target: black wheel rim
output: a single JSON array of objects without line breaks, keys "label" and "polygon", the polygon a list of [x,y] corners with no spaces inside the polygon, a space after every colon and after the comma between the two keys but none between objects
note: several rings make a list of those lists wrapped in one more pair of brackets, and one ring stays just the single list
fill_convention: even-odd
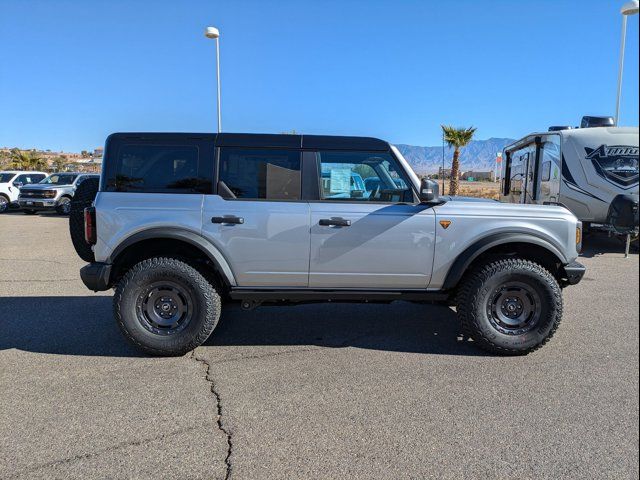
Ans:
[{"label": "black wheel rim", "polygon": [[187,289],[177,283],[169,281],[159,281],[151,284],[142,291],[138,297],[136,304],[137,319],[145,329],[155,334],[162,335],[173,335],[183,330],[189,323],[193,315],[193,298]]},{"label": "black wheel rim", "polygon": [[6,199],[4,197],[0,196],[0,213],[2,213],[7,209],[8,203]]},{"label": "black wheel rim", "polygon": [[487,313],[492,326],[501,333],[512,335],[520,335],[528,332],[535,328],[540,319],[541,302],[539,294],[530,285],[520,282],[508,282],[497,288],[489,297],[487,304]]}]

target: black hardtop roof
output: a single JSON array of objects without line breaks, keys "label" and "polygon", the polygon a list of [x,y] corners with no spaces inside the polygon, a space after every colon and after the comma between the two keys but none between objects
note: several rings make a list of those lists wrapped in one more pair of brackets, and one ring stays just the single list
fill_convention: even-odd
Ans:
[{"label": "black hardtop roof", "polygon": [[286,134],[223,133],[218,134],[202,133],[173,133],[141,132],[123,133],[111,134],[106,142],[117,139],[122,140],[131,139],[155,141],[172,139],[177,140],[205,140],[214,141],[216,146],[255,147],[276,148],[295,148],[341,150],[356,150],[389,151],[389,143],[379,139],[370,137]]}]

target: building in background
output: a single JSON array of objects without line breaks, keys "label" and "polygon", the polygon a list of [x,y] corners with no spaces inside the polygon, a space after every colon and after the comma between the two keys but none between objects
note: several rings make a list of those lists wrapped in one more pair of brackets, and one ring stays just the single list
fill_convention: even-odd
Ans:
[{"label": "building in background", "polygon": [[491,182],[495,181],[495,172],[489,170],[485,171],[481,171],[469,170],[470,171],[463,172],[460,179],[467,181],[482,181],[486,182],[487,181]]}]

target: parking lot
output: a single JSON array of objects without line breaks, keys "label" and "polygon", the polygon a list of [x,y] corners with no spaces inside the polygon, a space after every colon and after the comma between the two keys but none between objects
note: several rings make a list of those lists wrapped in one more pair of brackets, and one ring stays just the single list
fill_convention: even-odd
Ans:
[{"label": "parking lot", "polygon": [[189,356],[168,359],[143,357],[125,343],[112,318],[111,292],[91,293],[82,284],[77,273],[83,262],[75,255],[67,231],[67,219],[50,213],[30,217],[16,211],[0,216],[0,478],[151,478],[485,478],[638,478],[638,255],[623,259],[623,244],[605,238],[589,239],[582,262],[589,268],[584,281],[565,291],[565,316],[559,331],[548,345],[527,357],[502,358],[485,354],[460,338],[454,312],[446,308],[404,303],[388,305],[319,304],[294,307],[262,307],[248,313],[231,306],[208,342]]}]

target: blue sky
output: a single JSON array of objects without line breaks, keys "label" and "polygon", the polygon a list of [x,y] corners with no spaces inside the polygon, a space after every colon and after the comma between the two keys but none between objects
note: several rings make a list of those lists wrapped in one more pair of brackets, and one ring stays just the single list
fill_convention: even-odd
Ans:
[{"label": "blue sky", "polygon": [[[577,124],[583,114],[614,114],[621,21],[618,11],[622,0],[488,1],[279,1],[0,0],[0,145],[75,151],[101,146],[111,131],[214,131],[216,127],[214,43],[203,36],[204,27],[210,23],[221,28],[223,130],[277,133],[294,129],[301,133],[371,135],[401,144],[436,145],[440,142],[440,123],[478,127],[477,138],[519,137],[552,124]],[[629,20],[621,124],[638,125],[638,15]]]}]

